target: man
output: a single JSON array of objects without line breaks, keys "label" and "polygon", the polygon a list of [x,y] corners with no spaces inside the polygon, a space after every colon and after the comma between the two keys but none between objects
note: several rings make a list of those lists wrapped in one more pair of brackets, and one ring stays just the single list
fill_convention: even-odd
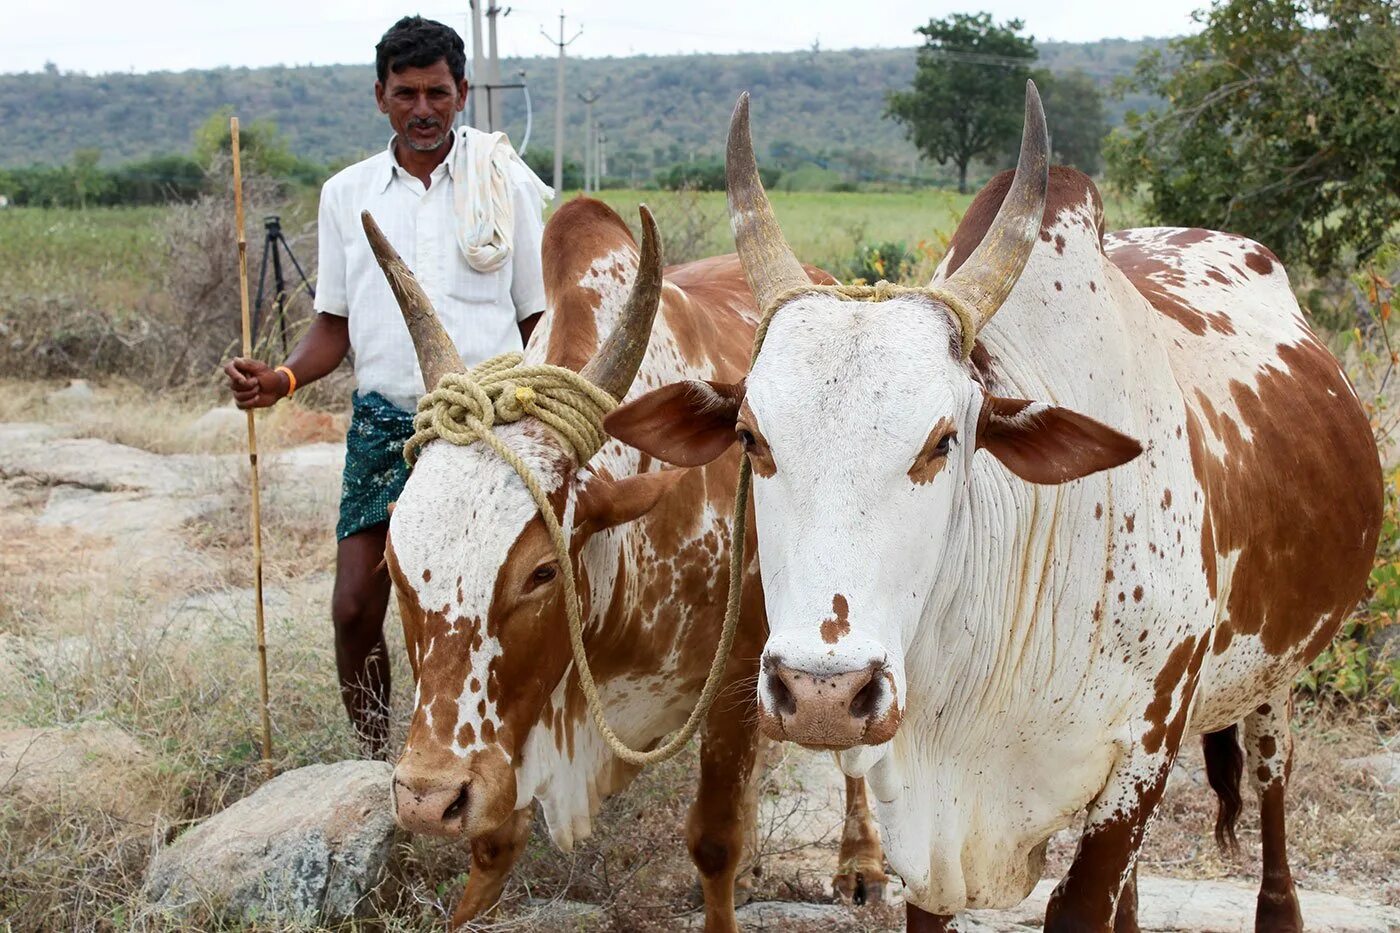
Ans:
[{"label": "man", "polygon": [[319,215],[319,274],[313,322],[284,364],[275,368],[248,358],[232,359],[225,368],[239,408],[265,407],[328,374],[353,350],[357,384],[348,438],[337,538],[337,565],[332,606],[338,674],[344,703],[365,752],[376,757],[386,754],[390,676],[383,629],[391,582],[382,565],[389,508],[408,478],[401,447],[412,432],[411,414],[424,387],[413,346],[397,305],[373,257],[361,227],[360,212],[367,208],[422,284],[467,365],[523,347],[545,306],[540,257],[543,200],[553,195],[516,156],[503,135],[451,130],[455,114],[464,109],[466,92],[464,44],[454,29],[415,15],[398,21],[377,44],[375,98],[395,133],[386,150],[339,172],[322,187]]}]

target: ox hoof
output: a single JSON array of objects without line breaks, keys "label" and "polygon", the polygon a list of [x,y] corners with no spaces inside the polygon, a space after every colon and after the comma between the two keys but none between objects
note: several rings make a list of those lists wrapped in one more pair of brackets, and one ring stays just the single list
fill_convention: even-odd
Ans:
[{"label": "ox hoof", "polygon": [[837,874],[832,879],[833,892],[839,901],[859,906],[871,903],[883,903],[888,879],[882,872],[874,873],[856,871]]}]

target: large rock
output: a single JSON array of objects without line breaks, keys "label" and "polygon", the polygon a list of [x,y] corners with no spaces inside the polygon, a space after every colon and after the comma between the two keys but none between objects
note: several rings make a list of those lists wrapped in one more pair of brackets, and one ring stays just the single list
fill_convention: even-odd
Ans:
[{"label": "large rock", "polygon": [[388,878],[396,830],[389,803],[391,766],[384,762],[348,761],[311,766],[281,774],[242,800],[181,836],[151,860],[144,893],[158,910],[188,922],[235,921],[330,923],[373,912],[375,893]]},{"label": "large rock", "polygon": [[221,441],[235,440],[246,437],[247,427],[247,414],[231,405],[211,408],[190,423],[183,432],[187,440],[195,442],[212,444]]},{"label": "large rock", "polygon": [[86,380],[74,379],[65,388],[49,392],[46,397],[49,404],[59,405],[78,404],[88,402],[94,398],[94,392]]},{"label": "large rock", "polygon": [[0,831],[28,835],[45,833],[47,826],[76,817],[91,826],[124,834],[149,834],[170,818],[178,803],[170,789],[172,782],[160,772],[159,763],[137,740],[113,724],[97,722],[74,726],[14,729],[0,734]]}]

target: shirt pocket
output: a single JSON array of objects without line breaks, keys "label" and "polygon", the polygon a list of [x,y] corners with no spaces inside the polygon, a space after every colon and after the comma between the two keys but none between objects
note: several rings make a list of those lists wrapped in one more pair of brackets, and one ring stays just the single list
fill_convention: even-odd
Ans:
[{"label": "shirt pocket", "polygon": [[490,272],[480,272],[472,268],[461,253],[458,245],[454,243],[450,246],[457,254],[450,265],[453,270],[450,274],[449,293],[454,300],[470,305],[482,305],[509,304],[509,278],[512,265],[510,259],[498,269]]}]

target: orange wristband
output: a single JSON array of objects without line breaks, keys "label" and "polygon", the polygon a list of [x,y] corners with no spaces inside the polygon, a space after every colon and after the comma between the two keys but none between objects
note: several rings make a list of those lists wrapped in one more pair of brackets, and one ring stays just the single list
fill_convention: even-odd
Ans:
[{"label": "orange wristband", "polygon": [[284,364],[275,368],[274,372],[282,372],[286,374],[289,382],[289,388],[286,397],[291,399],[297,387],[297,380],[293,371]]}]

